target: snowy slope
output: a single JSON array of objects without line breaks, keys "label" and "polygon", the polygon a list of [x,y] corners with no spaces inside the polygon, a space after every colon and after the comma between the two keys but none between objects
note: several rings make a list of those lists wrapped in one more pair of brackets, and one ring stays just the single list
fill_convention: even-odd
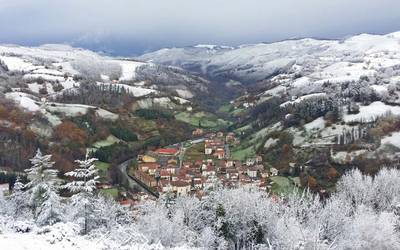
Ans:
[{"label": "snowy slope", "polygon": [[278,72],[300,72],[304,75],[309,75],[312,81],[327,80],[338,82],[357,79],[363,75],[373,75],[379,69],[400,64],[400,36],[396,33],[385,35],[376,35],[362,34],[342,41],[334,40],[322,40],[310,39],[290,40],[267,44],[244,45],[233,49],[211,49],[212,47],[198,47],[165,49],[142,55],[139,59],[191,69],[197,68],[212,76],[219,76],[226,75],[231,78],[247,82],[263,80]]}]

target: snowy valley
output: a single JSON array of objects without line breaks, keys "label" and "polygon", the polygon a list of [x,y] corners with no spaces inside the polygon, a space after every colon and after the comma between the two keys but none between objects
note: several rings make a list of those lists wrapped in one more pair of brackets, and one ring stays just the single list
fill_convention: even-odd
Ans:
[{"label": "snowy valley", "polygon": [[179,48],[166,48],[133,58],[116,57],[65,45],[46,45],[35,47],[0,45],[0,198],[0,249],[28,249],[35,244],[47,249],[400,249],[398,230],[400,223],[400,48],[400,32],[383,35],[361,34],[341,40],[321,40],[309,38],[238,46],[201,45]]}]

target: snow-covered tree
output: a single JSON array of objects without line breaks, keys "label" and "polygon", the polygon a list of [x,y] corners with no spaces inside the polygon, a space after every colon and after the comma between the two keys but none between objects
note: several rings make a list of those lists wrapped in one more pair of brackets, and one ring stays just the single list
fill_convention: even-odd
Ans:
[{"label": "snow-covered tree", "polygon": [[93,196],[96,189],[96,184],[99,177],[98,175],[98,171],[94,163],[98,159],[94,158],[89,158],[87,153],[84,160],[76,160],[78,167],[74,170],[65,174],[67,177],[71,177],[72,181],[64,185],[64,189],[65,188],[74,194],[72,198],[72,204],[75,209],[75,213],[73,217],[77,218],[79,222],[82,221],[83,227],[83,233],[86,234],[89,230],[88,226],[91,215],[95,207],[93,203]]},{"label": "snow-covered tree", "polygon": [[52,224],[60,220],[63,213],[61,210],[61,199],[58,193],[59,189],[57,175],[59,171],[53,168],[54,162],[51,161],[51,155],[42,155],[42,154],[39,148],[36,154],[31,160],[32,167],[26,170],[29,181],[26,186],[29,190],[30,194],[30,204],[33,210],[35,219],[39,225]]},{"label": "snow-covered tree", "polygon": [[72,177],[73,180],[65,185],[64,187],[73,193],[78,194],[78,193],[86,195],[91,195],[96,189],[96,184],[99,177],[98,175],[98,171],[94,163],[98,159],[94,158],[88,158],[87,154],[85,160],[77,160],[74,162],[78,163],[78,166],[75,170],[65,173],[65,176]]},{"label": "snow-covered tree", "polygon": [[30,214],[28,214],[28,209],[29,205],[28,202],[28,194],[25,190],[25,186],[26,185],[21,182],[21,178],[18,176],[12,190],[12,192],[9,198],[9,204],[12,208],[14,218],[23,217],[25,217]]}]

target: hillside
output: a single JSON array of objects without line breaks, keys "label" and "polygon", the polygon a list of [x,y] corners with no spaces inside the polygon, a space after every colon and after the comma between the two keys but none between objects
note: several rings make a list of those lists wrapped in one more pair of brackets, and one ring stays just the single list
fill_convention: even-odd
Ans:
[{"label": "hillside", "polygon": [[233,86],[242,86],[243,91],[240,97],[236,98],[220,107],[220,113],[231,117],[237,121],[230,129],[241,136],[241,144],[231,150],[232,158],[241,160],[261,154],[267,168],[276,167],[282,176],[300,177],[302,185],[317,190],[332,190],[338,177],[350,168],[357,167],[368,173],[375,173],[382,164],[397,166],[400,149],[396,139],[399,132],[400,50],[400,36],[398,32],[385,35],[362,34],[342,40],[328,40],[306,39],[290,40],[267,44],[244,45],[237,47],[204,46],[164,49],[140,56],[141,60],[176,66],[202,74],[221,83],[221,88],[229,89]]},{"label": "hillside", "polygon": [[[201,103],[205,96],[213,96],[209,89],[210,81],[179,68],[160,65],[123,58],[112,57],[98,53],[65,45],[45,45],[38,47],[25,47],[13,45],[0,45],[0,52],[0,167],[21,171],[28,166],[28,161],[38,146],[52,153],[60,170],[67,171],[71,169],[73,159],[84,155],[87,149],[93,152],[102,161],[108,164],[120,162],[150,147],[171,144],[189,138],[194,127],[190,117],[199,113],[204,114],[204,121],[216,120],[215,115],[205,111],[205,106]],[[179,114],[185,115],[186,119],[176,119]],[[219,123],[210,123],[212,127],[218,127]]]}]

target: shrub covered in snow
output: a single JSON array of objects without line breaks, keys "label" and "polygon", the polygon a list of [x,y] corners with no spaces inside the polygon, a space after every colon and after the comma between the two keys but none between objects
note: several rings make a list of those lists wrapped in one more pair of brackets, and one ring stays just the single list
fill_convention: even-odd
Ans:
[{"label": "shrub covered in snow", "polygon": [[[12,195],[0,200],[0,245],[9,244],[11,238],[22,244],[31,241],[68,248],[87,249],[183,248],[222,249],[400,249],[400,237],[398,231],[400,223],[400,169],[383,169],[375,176],[364,175],[358,170],[351,170],[340,179],[337,185],[337,191],[324,200],[306,190],[302,192],[280,197],[271,196],[265,192],[249,189],[216,189],[200,200],[194,197],[180,197],[172,204],[162,200],[145,202],[135,208],[134,213],[129,212],[113,201],[97,194],[93,184],[96,175],[92,170],[92,159],[78,160],[79,168],[69,176],[79,177],[87,176],[86,182],[78,178],[66,187],[74,187],[72,191],[79,192],[70,198],[63,198],[61,203],[57,192],[52,193],[55,197],[43,200],[34,207],[27,208],[21,197],[27,194],[34,194],[31,189],[43,185],[53,178],[38,179],[36,173],[42,172],[52,165],[48,156],[38,153],[32,161],[33,165],[30,171],[30,181],[26,188],[17,182]],[[90,197],[90,207],[81,199]],[[86,220],[87,230],[82,230],[82,220]],[[58,217],[50,216],[49,210],[54,215],[64,214]],[[57,217],[57,221],[48,219]]]}]

